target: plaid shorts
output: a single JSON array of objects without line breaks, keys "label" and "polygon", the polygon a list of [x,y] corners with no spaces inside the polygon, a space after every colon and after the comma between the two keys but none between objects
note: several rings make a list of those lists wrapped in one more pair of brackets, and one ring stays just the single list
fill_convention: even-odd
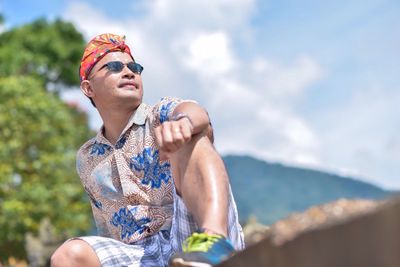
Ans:
[{"label": "plaid shorts", "polygon": [[[168,266],[168,260],[173,253],[181,251],[182,242],[193,232],[198,229],[193,217],[188,211],[180,196],[174,193],[174,212],[172,220],[172,225],[170,231],[166,230],[162,230],[156,234],[134,243],[135,244],[126,244],[117,240],[110,238],[98,236],[86,236],[76,238],[86,241],[93,249],[96,253],[100,261],[102,266],[116,266],[120,267],[125,266]],[[239,223],[237,209],[231,191],[230,196],[228,210],[228,237],[234,246],[236,250],[242,250],[244,247],[244,242],[242,229]]]}]

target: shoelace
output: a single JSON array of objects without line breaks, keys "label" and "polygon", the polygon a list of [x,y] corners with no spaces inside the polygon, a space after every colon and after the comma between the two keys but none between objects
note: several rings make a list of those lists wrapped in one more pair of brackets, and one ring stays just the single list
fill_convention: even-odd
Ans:
[{"label": "shoelace", "polygon": [[211,246],[221,238],[221,236],[216,234],[198,233],[195,232],[189,237],[184,241],[182,248],[184,253],[191,252],[207,252]]}]

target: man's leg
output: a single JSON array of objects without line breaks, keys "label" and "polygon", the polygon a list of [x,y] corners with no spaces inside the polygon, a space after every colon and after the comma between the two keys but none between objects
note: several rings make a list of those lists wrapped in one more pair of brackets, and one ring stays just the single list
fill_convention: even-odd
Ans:
[{"label": "man's leg", "polygon": [[89,244],[82,240],[74,239],[66,242],[57,249],[54,253],[51,258],[51,267],[77,267],[81,266],[92,267],[100,267],[101,265],[99,260],[96,254]]},{"label": "man's leg", "polygon": [[191,141],[176,152],[170,157],[171,167],[177,192],[182,198],[188,209],[194,217],[199,227],[221,234],[227,237],[227,229],[229,182],[227,173],[221,158],[215,149],[209,138],[213,139],[211,126],[207,131],[196,135]]}]

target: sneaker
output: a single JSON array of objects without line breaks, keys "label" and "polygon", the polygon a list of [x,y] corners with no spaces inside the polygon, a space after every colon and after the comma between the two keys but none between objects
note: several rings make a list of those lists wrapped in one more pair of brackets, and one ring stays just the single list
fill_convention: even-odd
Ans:
[{"label": "sneaker", "polygon": [[183,242],[182,253],[177,253],[172,256],[170,260],[170,267],[182,267],[186,266],[199,267],[209,267],[220,263],[231,256],[235,251],[231,243],[224,236],[217,234],[210,234],[202,232],[202,233],[195,232]]}]

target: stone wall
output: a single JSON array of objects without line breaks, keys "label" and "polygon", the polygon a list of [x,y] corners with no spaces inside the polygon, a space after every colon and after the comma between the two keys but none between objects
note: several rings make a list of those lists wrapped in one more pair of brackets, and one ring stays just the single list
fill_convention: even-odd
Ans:
[{"label": "stone wall", "polygon": [[400,267],[400,198],[394,198],[380,202],[376,202],[364,200],[342,200],[312,208],[303,213],[295,214],[286,219],[273,225],[262,240],[248,247],[223,263],[219,267],[257,266],[278,267]]}]

